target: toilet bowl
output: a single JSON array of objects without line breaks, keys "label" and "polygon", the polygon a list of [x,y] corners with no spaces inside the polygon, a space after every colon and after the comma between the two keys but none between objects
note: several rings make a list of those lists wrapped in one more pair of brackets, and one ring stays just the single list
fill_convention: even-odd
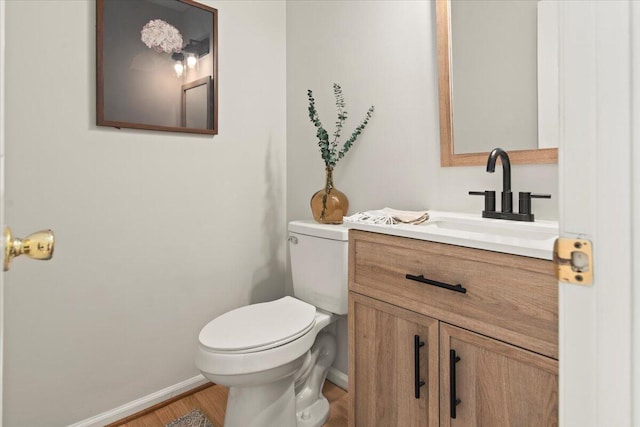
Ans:
[{"label": "toilet bowl", "polygon": [[328,418],[329,404],[321,392],[327,373],[335,358],[336,352],[336,338],[324,328],[346,313],[347,293],[347,229],[341,226],[331,226],[301,221],[289,223],[289,236],[294,292],[295,297],[287,296],[274,301],[244,306],[223,314],[209,322],[200,332],[195,364],[204,376],[215,383],[229,387],[229,392],[224,427],[320,427]]},{"label": "toilet bowl", "polygon": [[[206,378],[217,384],[225,385],[230,388],[225,417],[225,427],[246,426],[312,426],[314,423],[297,423],[296,414],[305,421],[311,421],[309,406],[313,405],[319,398],[326,371],[314,375],[323,376],[314,400],[312,387],[308,387],[305,394],[306,400],[296,405],[296,382],[302,392],[303,383],[310,381],[315,371],[325,368],[309,361],[313,356],[311,350],[319,332],[339,316],[317,310],[314,306],[288,296],[275,301],[242,307],[213,320],[202,329],[199,339],[200,343],[196,356],[196,365]],[[327,370],[335,357],[335,343],[331,352],[324,355]],[[308,372],[306,376],[300,373],[306,362]],[[236,335],[238,330],[244,330],[248,334]],[[319,426],[327,419],[321,413],[321,418]],[[235,339],[241,336],[245,339]]]}]

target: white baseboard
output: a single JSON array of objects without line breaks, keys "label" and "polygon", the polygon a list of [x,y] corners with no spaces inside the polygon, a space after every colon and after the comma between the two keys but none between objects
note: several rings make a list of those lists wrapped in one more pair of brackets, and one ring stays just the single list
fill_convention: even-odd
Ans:
[{"label": "white baseboard", "polygon": [[333,367],[331,367],[328,372],[327,377],[328,380],[344,390],[348,391],[348,375],[339,370]]},{"label": "white baseboard", "polygon": [[204,384],[210,381],[200,374],[194,377],[156,392],[130,402],[113,409],[73,424],[67,427],[102,427],[136,413]]}]

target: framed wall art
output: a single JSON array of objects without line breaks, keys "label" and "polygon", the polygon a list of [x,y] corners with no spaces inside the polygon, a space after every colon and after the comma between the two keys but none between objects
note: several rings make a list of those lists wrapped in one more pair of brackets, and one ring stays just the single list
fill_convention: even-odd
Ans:
[{"label": "framed wall art", "polygon": [[190,0],[97,0],[97,125],[102,126],[207,134],[218,134],[217,10]]}]

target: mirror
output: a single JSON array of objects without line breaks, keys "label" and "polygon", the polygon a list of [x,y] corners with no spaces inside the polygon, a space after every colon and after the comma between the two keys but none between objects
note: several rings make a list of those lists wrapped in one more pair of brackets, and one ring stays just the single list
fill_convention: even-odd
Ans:
[{"label": "mirror", "polygon": [[486,165],[489,151],[498,146],[508,151],[512,164],[557,163],[557,144],[559,136],[559,105],[557,25],[557,6],[552,1],[542,0],[513,1],[509,0],[436,0],[440,112],[441,166]]},{"label": "mirror", "polygon": [[218,134],[217,23],[217,10],[190,0],[97,0],[97,125],[102,126],[207,134]]}]

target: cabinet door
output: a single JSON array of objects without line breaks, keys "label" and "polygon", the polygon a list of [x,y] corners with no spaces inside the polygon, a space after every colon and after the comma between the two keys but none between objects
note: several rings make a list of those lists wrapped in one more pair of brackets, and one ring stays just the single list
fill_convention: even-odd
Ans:
[{"label": "cabinet door", "polygon": [[416,313],[351,292],[349,296],[349,332],[350,348],[349,359],[350,427],[388,427],[395,426],[410,427],[417,426],[434,427],[438,426],[439,377],[438,372],[438,321]]},{"label": "cabinet door", "polygon": [[441,389],[441,423],[442,427],[457,426],[471,427],[475,426],[496,427],[546,427],[558,425],[558,362],[553,359],[443,323],[440,324]]}]

